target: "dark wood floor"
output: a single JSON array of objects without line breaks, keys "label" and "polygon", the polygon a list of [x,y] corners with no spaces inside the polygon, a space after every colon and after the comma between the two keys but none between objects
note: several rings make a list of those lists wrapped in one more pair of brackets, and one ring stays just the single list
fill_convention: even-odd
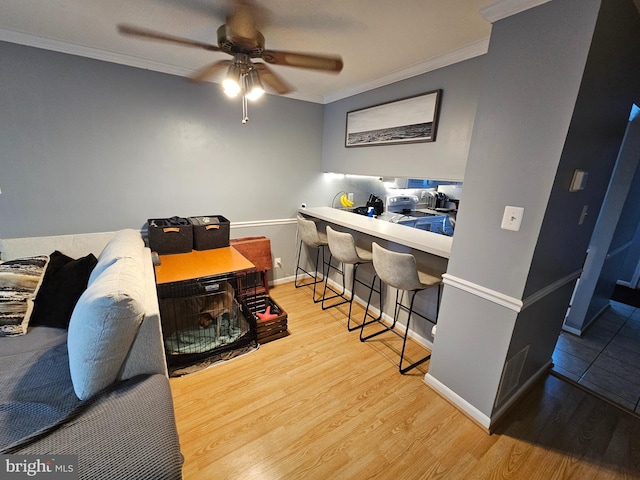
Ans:
[{"label": "dark wood floor", "polygon": [[347,333],[345,313],[339,308],[324,311],[310,300],[310,289],[296,289],[291,284],[274,287],[271,295],[289,314],[289,336],[261,346],[257,351],[193,374],[171,380],[181,446],[185,458],[184,479],[428,479],[640,479],[640,419],[554,376],[546,376],[509,413],[490,436],[425,384],[422,378],[428,366],[403,377],[396,368],[399,340],[391,335],[363,344],[357,339],[357,332]]}]

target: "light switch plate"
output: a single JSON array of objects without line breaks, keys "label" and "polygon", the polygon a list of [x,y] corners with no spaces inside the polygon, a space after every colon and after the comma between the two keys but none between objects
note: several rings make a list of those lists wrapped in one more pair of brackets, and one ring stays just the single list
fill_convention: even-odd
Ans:
[{"label": "light switch plate", "polygon": [[502,229],[514,231],[519,231],[521,226],[522,219],[524,212],[524,207],[506,206],[504,212],[501,225]]},{"label": "light switch plate", "polygon": [[569,189],[570,192],[576,192],[585,189],[587,182],[589,174],[588,172],[581,170],[575,170],[573,174],[572,180]]},{"label": "light switch plate", "polygon": [[582,225],[584,223],[585,219],[588,214],[588,205],[584,205],[579,219],[578,225]]}]

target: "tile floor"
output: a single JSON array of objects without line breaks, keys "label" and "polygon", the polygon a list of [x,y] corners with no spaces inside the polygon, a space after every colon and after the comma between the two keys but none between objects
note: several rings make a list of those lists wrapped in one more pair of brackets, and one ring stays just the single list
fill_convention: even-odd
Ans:
[{"label": "tile floor", "polygon": [[607,398],[626,409],[640,414],[640,309],[620,303],[611,301],[611,306],[590,326],[582,337],[565,332],[560,335],[553,355],[554,371]]}]

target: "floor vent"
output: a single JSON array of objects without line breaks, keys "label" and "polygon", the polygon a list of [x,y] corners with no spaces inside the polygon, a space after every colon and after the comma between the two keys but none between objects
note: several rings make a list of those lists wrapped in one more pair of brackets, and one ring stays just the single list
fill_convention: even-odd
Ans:
[{"label": "floor vent", "polygon": [[521,374],[528,354],[530,345],[527,345],[510,359],[505,365],[502,376],[495,405],[497,407],[519,386]]}]

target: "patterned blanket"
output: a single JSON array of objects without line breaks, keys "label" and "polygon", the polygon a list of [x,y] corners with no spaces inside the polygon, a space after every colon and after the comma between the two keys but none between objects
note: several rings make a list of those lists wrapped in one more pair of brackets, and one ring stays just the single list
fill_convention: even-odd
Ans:
[{"label": "patterned blanket", "polygon": [[78,478],[85,480],[113,479],[160,480],[181,479],[182,461],[175,424],[172,399],[168,379],[162,375],[142,375],[123,382],[117,382],[87,401],[78,400],[73,390],[70,376],[66,343],[67,330],[36,326],[23,336],[0,338],[0,448],[0,454],[20,454],[43,455],[78,454]]},{"label": "patterned blanket", "polygon": [[49,260],[49,256],[36,256],[0,263],[0,336],[13,335],[24,335],[27,331],[29,318],[33,309],[33,302],[40,286]]}]

